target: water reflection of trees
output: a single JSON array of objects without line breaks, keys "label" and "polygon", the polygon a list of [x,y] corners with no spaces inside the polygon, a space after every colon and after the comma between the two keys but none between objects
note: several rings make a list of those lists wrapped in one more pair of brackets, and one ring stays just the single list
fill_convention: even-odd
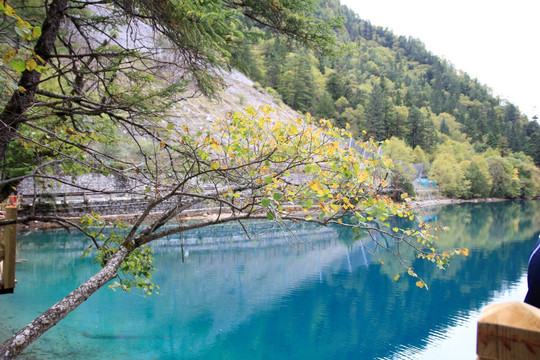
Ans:
[{"label": "water reflection of trees", "polygon": [[484,204],[476,204],[472,203],[442,207],[438,214],[438,221],[451,228],[451,232],[447,234],[442,234],[439,241],[440,247],[459,247],[480,248],[486,249],[499,247],[504,242],[521,241],[524,237],[528,238],[538,231],[537,225],[540,219],[540,201],[517,201],[513,202],[499,202]]},{"label": "water reflection of trees", "polygon": [[[396,283],[380,277],[387,266],[375,262],[367,268],[356,268],[351,274],[352,280],[343,274],[344,270],[328,274],[321,283],[310,287],[303,287],[287,300],[286,313],[271,312],[259,314],[241,327],[235,337],[276,339],[275,356],[285,355],[278,350],[295,346],[303,349],[302,356],[308,358],[372,358],[388,356],[398,350],[395,346],[423,347],[430,331],[442,330],[455,324],[460,314],[465,314],[474,309],[481,309],[494,293],[509,283],[515,282],[523,275],[531,248],[540,231],[540,202],[523,202],[480,204],[468,204],[441,208],[437,215],[438,221],[449,225],[452,230],[440,240],[441,246],[471,248],[470,257],[454,260],[445,272],[434,272],[425,261],[416,261],[414,265],[419,271],[431,274],[429,281],[431,286],[429,292],[418,289],[409,281],[402,279]],[[258,344],[243,344],[254,350],[250,355],[257,359]],[[230,339],[224,338],[220,350],[227,354]],[[282,335],[289,333],[302,334],[293,338]],[[307,299],[314,299],[311,305]]]},{"label": "water reflection of trees", "polygon": [[[519,242],[534,238],[540,230],[540,201],[516,201],[514,202],[475,203],[433,207],[417,211],[420,217],[430,218],[432,227],[445,226],[449,228],[449,232],[438,232],[439,237],[435,245],[438,249],[469,248],[471,254],[477,252],[483,253],[486,259],[506,263],[513,260],[507,253],[498,251],[508,243]],[[463,264],[469,261],[467,257],[458,256],[452,259],[447,269],[441,272],[437,270],[426,261],[415,261],[412,265],[427,279],[433,280],[450,276],[457,276]],[[391,278],[395,277],[399,267],[390,265],[381,270]],[[404,258],[410,260],[414,259],[415,253],[410,249],[403,247],[401,253]],[[382,255],[386,265],[390,257]],[[533,245],[528,242],[525,246],[530,250]],[[395,226],[403,226],[403,223],[399,223]],[[412,222],[406,226],[415,226]],[[487,255],[491,250],[493,254]]]}]

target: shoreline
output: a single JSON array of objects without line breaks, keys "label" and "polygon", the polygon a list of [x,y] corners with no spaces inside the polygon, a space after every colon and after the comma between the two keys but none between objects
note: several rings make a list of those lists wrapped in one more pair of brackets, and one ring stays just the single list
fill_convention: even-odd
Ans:
[{"label": "shoreline", "polygon": [[[414,200],[409,203],[413,209],[425,207],[429,206],[444,205],[458,204],[465,203],[481,203],[496,202],[509,201],[513,201],[517,200],[517,199],[495,198],[468,199],[459,199],[443,198],[438,199],[424,200]],[[529,199],[519,199],[520,200],[534,200],[534,198]]]},{"label": "shoreline", "polygon": [[[420,200],[414,200],[409,203],[413,210],[428,207],[449,205],[467,203],[484,203],[508,201],[514,201],[518,199],[495,198],[469,199],[461,199],[439,198],[438,199]],[[219,212],[217,209],[208,208],[208,209],[187,210],[185,214],[176,217],[176,221],[186,221],[202,219],[207,219],[211,217],[216,217]],[[28,224],[17,224],[17,230],[39,230],[43,231],[60,229],[64,228],[57,223],[34,221]],[[119,219],[128,223],[133,223],[139,214],[133,213],[130,214],[103,215],[102,218],[106,220],[114,220]],[[75,222],[80,219],[80,216],[69,216],[64,218]],[[519,199],[520,200],[538,200],[538,198],[527,198],[525,199]],[[149,219],[153,219],[153,214],[149,214]]]}]

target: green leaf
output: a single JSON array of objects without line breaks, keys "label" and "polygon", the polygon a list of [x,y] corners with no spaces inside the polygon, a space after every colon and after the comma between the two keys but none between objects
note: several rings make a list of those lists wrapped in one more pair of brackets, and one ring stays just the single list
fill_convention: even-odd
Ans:
[{"label": "green leaf", "polygon": [[21,61],[15,61],[15,60],[11,62],[11,65],[13,69],[21,73],[25,71],[26,70],[26,66],[25,62]]},{"label": "green leaf", "polygon": [[282,197],[283,195],[280,193],[277,192],[273,194],[273,196],[274,200],[279,201]]},{"label": "green leaf", "polygon": [[268,221],[269,220],[273,220],[275,219],[275,215],[272,211],[268,211],[267,214]]},{"label": "green leaf", "polygon": [[269,176],[264,179],[264,183],[267,185],[272,183],[273,179],[273,177],[271,176]]},{"label": "green leaf", "polygon": [[41,27],[37,26],[34,26],[32,30],[32,34],[34,38],[39,38],[41,35],[42,34]]},{"label": "green leaf", "polygon": [[270,200],[267,198],[263,198],[261,201],[261,206],[266,207],[268,207],[270,204]]},{"label": "green leaf", "polygon": [[306,209],[310,209],[313,205],[313,200],[311,199],[306,200],[303,204],[303,208]]},{"label": "green leaf", "polygon": [[201,159],[201,160],[205,161],[209,159],[209,157],[207,153],[201,149],[201,150],[198,151],[198,155]]},{"label": "green leaf", "polygon": [[19,36],[24,38],[25,36],[24,32],[23,31],[20,27],[15,27],[14,31],[15,29],[15,31]]}]

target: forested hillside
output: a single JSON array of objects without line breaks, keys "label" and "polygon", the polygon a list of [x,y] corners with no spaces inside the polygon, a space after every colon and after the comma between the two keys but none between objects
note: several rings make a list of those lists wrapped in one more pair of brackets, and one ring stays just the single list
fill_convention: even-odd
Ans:
[{"label": "forested hillside", "polygon": [[[488,87],[455,68],[451,63],[430,53],[420,40],[397,35],[384,28],[375,26],[335,0],[321,0],[313,12],[320,22],[334,24],[336,18],[341,20],[343,27],[333,27],[340,46],[338,52],[316,51],[295,39],[267,31],[249,17],[242,18],[246,30],[242,38],[235,33],[226,34],[232,45],[222,56],[227,56],[230,65],[242,71],[254,81],[256,89],[264,88],[277,102],[281,101],[302,113],[310,112],[314,118],[330,118],[335,125],[345,128],[349,123],[355,137],[362,140],[371,137],[378,141],[388,140],[387,152],[398,162],[394,182],[410,193],[410,182],[415,176],[410,163],[425,163],[423,175],[428,175],[437,181],[444,195],[455,197],[510,197],[537,196],[540,192],[540,176],[536,176],[540,162],[540,126],[535,119],[527,119],[516,106],[494,96]],[[133,94],[117,86],[109,92],[114,102],[120,100],[140,106],[132,115],[147,116],[149,107],[145,102],[154,97],[159,100],[152,102],[152,116],[157,116],[157,104],[164,113],[172,106],[168,93],[143,94],[139,89],[155,75],[138,69],[137,81],[131,79]],[[4,167],[5,177],[11,178],[27,174],[34,166],[35,151],[12,144]],[[226,84],[195,77],[203,93],[212,92]],[[175,90],[171,85],[166,92],[182,91],[188,80],[179,75]],[[19,8],[30,18],[39,22],[39,14],[29,7]],[[115,64],[110,64],[102,81],[111,83]],[[239,94],[238,101],[244,105],[252,105],[251,95]],[[62,107],[57,112],[61,121],[74,110]],[[200,63],[194,60],[186,68]],[[84,109],[85,114],[97,111]],[[216,64],[224,59],[215,57]],[[177,115],[188,121],[189,116]]]},{"label": "forested hillside", "polygon": [[464,73],[455,69],[452,64],[430,53],[420,40],[397,35],[386,29],[372,25],[368,20],[364,20],[337,0],[322,0],[317,14],[324,21],[336,16],[344,18],[344,27],[338,36],[343,43],[351,46],[351,51],[335,57],[314,56],[312,52],[274,37],[264,39],[238,53],[236,65],[253,79],[277,91],[287,104],[300,111],[308,111],[317,117],[333,118],[339,126],[348,122],[357,129],[367,130],[369,134],[380,140],[394,136],[406,139],[411,146],[419,145],[425,150],[431,151],[437,143],[437,132],[449,135],[451,130],[458,129],[480,148],[501,146],[533,155],[540,131],[540,127],[536,121],[530,121],[512,104],[493,96],[488,86],[481,84]]},{"label": "forested hillside", "polygon": [[[346,49],[337,56],[320,56],[303,47],[276,37],[265,37],[235,53],[236,66],[269,90],[277,93],[285,103],[299,111],[330,119],[339,127],[350,125],[358,138],[372,137],[376,140],[400,139],[422,156],[399,160],[411,162],[435,162],[436,167],[430,174],[439,182],[445,195],[470,198],[489,196],[515,197],[537,195],[540,186],[532,175],[536,170],[534,164],[540,165],[540,126],[536,119],[529,119],[514,105],[495,96],[487,85],[481,84],[466,73],[456,69],[451,63],[432,54],[420,40],[397,35],[386,29],[372,25],[336,0],[321,0],[316,16],[325,21],[337,17],[343,20],[344,26],[338,33],[338,37]],[[535,184],[525,189],[522,184],[516,184],[517,174]],[[482,186],[475,186],[475,175],[479,170],[483,175]],[[453,149],[456,144],[467,147],[467,156],[463,158],[459,149]],[[446,142],[443,159],[437,159],[438,150]],[[479,154],[480,163],[470,166],[473,154]],[[500,177],[494,173],[496,168],[506,169]],[[524,153],[533,159],[522,155],[515,157],[514,153]]]}]

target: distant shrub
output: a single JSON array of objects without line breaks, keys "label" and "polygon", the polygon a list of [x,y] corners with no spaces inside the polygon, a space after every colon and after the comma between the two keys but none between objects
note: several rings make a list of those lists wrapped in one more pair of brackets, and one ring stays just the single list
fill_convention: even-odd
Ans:
[{"label": "distant shrub", "polygon": [[278,94],[276,90],[270,87],[267,87],[266,90],[273,98],[275,102],[279,104],[280,103],[282,102],[282,96],[279,94]]},{"label": "distant shrub", "polygon": [[246,104],[246,96],[243,94],[238,94],[238,104],[243,106],[244,105]]}]

